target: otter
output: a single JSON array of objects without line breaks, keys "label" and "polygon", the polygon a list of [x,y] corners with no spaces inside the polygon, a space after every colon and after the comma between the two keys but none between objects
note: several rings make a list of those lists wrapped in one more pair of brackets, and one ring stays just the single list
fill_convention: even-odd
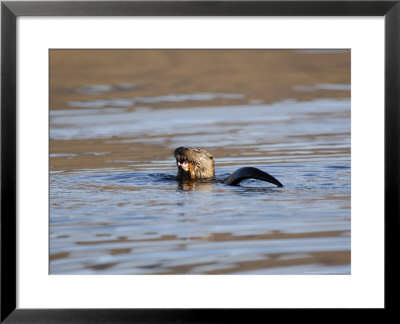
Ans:
[{"label": "otter", "polygon": [[[213,179],[215,176],[215,160],[212,154],[203,149],[195,147],[178,147],[174,152],[174,157],[175,157],[178,169],[177,178],[181,180]],[[225,182],[227,184],[233,186],[238,185],[243,180],[251,178],[273,183],[279,187],[283,186],[278,180],[269,174],[263,171],[253,167],[244,167],[233,172]]]}]

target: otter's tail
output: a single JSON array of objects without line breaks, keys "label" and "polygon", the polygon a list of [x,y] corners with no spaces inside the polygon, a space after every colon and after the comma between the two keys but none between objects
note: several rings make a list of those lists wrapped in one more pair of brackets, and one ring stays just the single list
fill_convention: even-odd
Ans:
[{"label": "otter's tail", "polygon": [[226,183],[229,185],[233,186],[237,185],[243,180],[251,178],[260,180],[272,183],[278,186],[278,187],[282,187],[283,185],[275,178],[269,174],[258,169],[253,167],[244,167],[235,171],[228,179]]}]

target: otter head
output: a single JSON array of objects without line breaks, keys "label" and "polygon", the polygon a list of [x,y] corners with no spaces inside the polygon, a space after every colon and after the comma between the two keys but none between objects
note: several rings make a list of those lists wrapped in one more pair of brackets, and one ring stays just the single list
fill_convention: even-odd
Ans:
[{"label": "otter head", "polygon": [[178,170],[177,179],[203,179],[210,178],[214,177],[215,173],[214,168],[214,156],[208,152],[204,150],[199,148],[185,147],[179,147],[174,151],[174,155],[176,159]]}]

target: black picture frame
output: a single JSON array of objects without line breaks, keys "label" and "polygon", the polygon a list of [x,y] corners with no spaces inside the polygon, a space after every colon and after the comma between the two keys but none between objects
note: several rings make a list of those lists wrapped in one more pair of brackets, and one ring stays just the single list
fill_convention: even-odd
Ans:
[{"label": "black picture frame", "polygon": [[[264,318],[266,310],[237,310],[218,309],[210,310],[178,309],[16,309],[16,213],[17,207],[16,194],[17,190],[16,165],[17,161],[16,152],[16,115],[16,43],[17,39],[16,20],[18,16],[384,16],[385,24],[385,173],[385,311],[394,310],[398,306],[395,301],[399,279],[397,267],[392,260],[398,257],[400,223],[399,218],[400,203],[399,186],[399,158],[400,152],[399,139],[400,117],[399,111],[400,95],[400,0],[394,1],[149,1],[81,1],[5,1],[1,3],[1,319],[2,323],[146,323],[151,322],[169,323],[236,322],[241,314],[250,319]],[[371,170],[371,186],[373,190],[373,170]]]}]

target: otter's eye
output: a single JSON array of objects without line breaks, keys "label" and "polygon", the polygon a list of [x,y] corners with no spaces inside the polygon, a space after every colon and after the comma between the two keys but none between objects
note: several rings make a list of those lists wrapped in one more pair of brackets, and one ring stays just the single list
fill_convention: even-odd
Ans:
[{"label": "otter's eye", "polygon": [[214,160],[214,157],[212,156],[208,157],[211,159],[209,160]]}]

